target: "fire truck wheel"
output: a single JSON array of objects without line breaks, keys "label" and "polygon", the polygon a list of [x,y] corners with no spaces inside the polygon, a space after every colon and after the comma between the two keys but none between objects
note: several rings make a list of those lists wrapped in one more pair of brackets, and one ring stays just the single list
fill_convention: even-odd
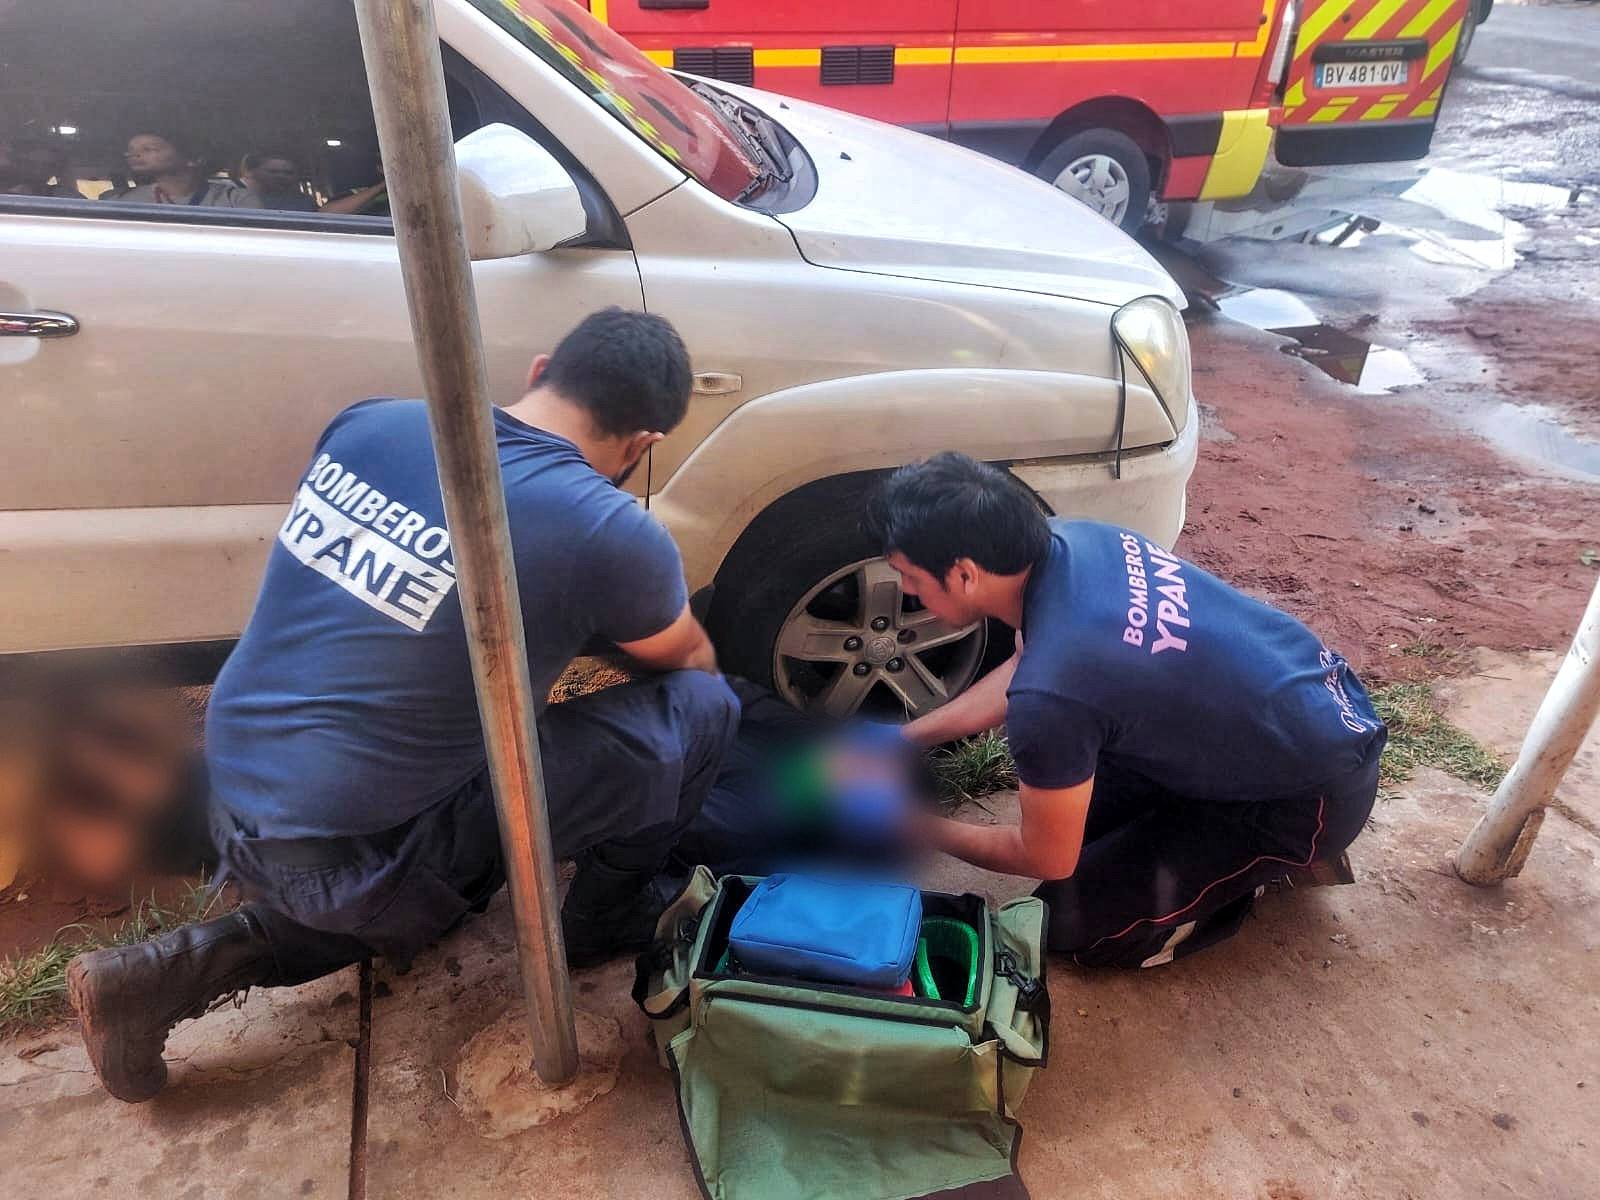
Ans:
[{"label": "fire truck wheel", "polygon": [[1125,134],[1106,128],[1092,128],[1068,136],[1042,159],[1035,170],[1041,178],[1081,200],[1097,213],[1130,232],[1135,232],[1144,224],[1150,193],[1150,164],[1142,149]]}]

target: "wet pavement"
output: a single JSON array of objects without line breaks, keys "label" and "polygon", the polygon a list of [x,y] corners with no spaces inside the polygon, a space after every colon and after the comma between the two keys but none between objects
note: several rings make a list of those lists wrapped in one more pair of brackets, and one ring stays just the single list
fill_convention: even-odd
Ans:
[{"label": "wet pavement", "polygon": [[[1431,155],[1420,162],[1302,171],[1274,167],[1251,200],[1197,207],[1180,242],[1160,251],[1191,296],[1191,324],[1220,316],[1284,338],[1280,346],[1361,395],[1394,395],[1396,404],[1423,405],[1439,419],[1441,433],[1483,439],[1522,467],[1577,481],[1600,481],[1600,394],[1592,357],[1584,362],[1600,313],[1600,145],[1585,78],[1554,73],[1587,57],[1543,57],[1540,72],[1509,76],[1499,67],[1463,74],[1452,83]],[[1501,3],[1473,48],[1473,61],[1501,62],[1497,31],[1540,29],[1539,37],[1600,41],[1600,6],[1511,7]]]}]

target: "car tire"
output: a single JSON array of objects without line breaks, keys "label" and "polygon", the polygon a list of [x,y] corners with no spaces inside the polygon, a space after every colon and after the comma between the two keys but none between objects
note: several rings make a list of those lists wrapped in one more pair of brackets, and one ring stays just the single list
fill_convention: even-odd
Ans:
[{"label": "car tire", "polygon": [[[918,614],[918,602],[899,593],[897,577],[855,521],[870,486],[850,485],[809,502],[782,504],[751,527],[720,572],[707,623],[724,670],[772,689],[793,706],[836,719],[857,716],[890,721],[920,715],[962,691],[994,662],[988,627],[969,627],[964,637]],[[780,654],[786,632],[829,657],[811,660]],[[843,649],[846,635],[860,640],[853,650]],[[997,638],[1008,653],[1012,640],[1007,632]]]},{"label": "car tire", "polygon": [[1144,225],[1151,192],[1151,166],[1143,150],[1127,135],[1109,128],[1092,128],[1069,135],[1048,152],[1035,168],[1035,175],[1082,200],[1089,207],[1128,232],[1135,233]]}]

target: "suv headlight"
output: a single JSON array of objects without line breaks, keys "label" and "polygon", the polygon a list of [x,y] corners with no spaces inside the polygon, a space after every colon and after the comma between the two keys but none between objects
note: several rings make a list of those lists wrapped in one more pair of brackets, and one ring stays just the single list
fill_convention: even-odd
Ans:
[{"label": "suv headlight", "polygon": [[1135,300],[1118,309],[1110,322],[1114,340],[1137,370],[1133,373],[1142,377],[1165,409],[1175,432],[1182,432],[1189,418],[1191,387],[1191,359],[1186,330],[1180,312],[1167,299],[1151,295]]}]

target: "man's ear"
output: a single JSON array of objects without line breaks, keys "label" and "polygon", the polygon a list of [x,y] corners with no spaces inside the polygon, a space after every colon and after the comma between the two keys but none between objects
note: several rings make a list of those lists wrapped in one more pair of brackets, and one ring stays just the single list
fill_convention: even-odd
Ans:
[{"label": "man's ear", "polygon": [[956,559],[951,568],[951,577],[947,575],[947,591],[958,592],[967,595],[971,594],[978,580],[978,566],[969,556]]},{"label": "man's ear", "polygon": [[546,354],[540,354],[534,358],[530,366],[526,387],[530,390],[536,386],[537,382],[544,372],[550,360],[550,356]]},{"label": "man's ear", "polygon": [[653,445],[663,440],[666,435],[660,432],[637,431],[627,439],[625,454],[625,461],[629,463],[635,462]]}]

